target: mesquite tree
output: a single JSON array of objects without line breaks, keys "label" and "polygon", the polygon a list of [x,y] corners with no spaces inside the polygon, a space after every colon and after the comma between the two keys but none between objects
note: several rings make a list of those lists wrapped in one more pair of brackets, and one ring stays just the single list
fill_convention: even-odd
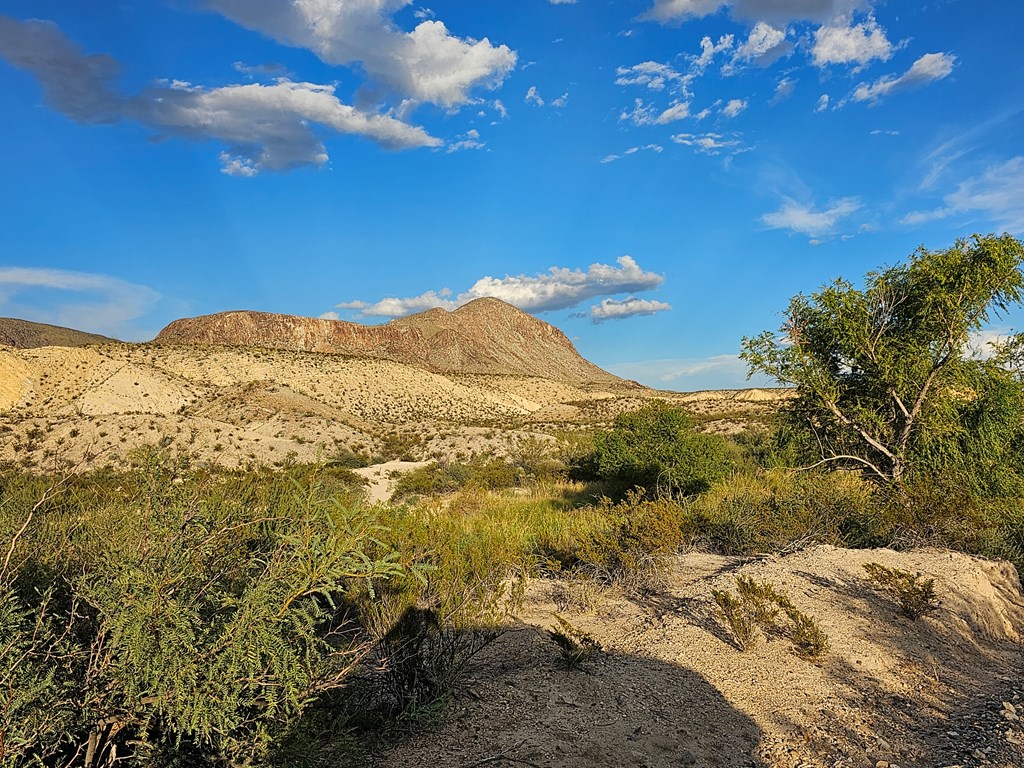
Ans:
[{"label": "mesquite tree", "polygon": [[[998,408],[1020,408],[1020,383],[1002,364],[970,355],[969,340],[989,319],[1021,301],[1024,282],[1021,269],[1024,247],[1014,236],[974,236],[945,250],[931,251],[920,248],[906,263],[869,273],[860,289],[840,278],[811,296],[798,295],[791,300],[780,333],[766,332],[743,341],[743,353],[752,373],[760,371],[797,390],[786,414],[805,444],[825,464],[860,467],[881,483],[898,488],[936,455],[978,455],[967,446],[978,426],[965,421],[978,418],[991,392],[999,391]],[[1010,430],[1019,419],[1003,418]]]}]

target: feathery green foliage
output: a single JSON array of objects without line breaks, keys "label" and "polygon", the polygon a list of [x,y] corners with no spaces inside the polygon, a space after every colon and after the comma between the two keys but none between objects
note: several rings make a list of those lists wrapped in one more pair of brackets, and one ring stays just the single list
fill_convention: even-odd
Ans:
[{"label": "feathery green foliage", "polygon": [[797,396],[786,409],[789,423],[809,459],[833,465],[860,468],[881,484],[899,489],[915,479],[950,473],[961,482],[984,485],[1006,481],[1006,463],[1019,470],[1016,448],[1020,444],[1024,399],[1019,380],[997,362],[980,360],[967,354],[970,338],[989,318],[1020,302],[1024,291],[1024,246],[1012,236],[976,236],[939,251],[918,250],[906,263],[868,274],[861,290],[841,278],[809,297],[798,295],[791,300],[780,335],[769,332],[744,340],[742,356],[755,371],[797,388]]}]

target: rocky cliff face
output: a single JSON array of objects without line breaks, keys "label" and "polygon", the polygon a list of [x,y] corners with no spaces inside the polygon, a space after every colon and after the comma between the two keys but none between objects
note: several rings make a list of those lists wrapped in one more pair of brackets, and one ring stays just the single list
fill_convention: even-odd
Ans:
[{"label": "rocky cliff face", "polygon": [[505,374],[537,376],[576,383],[616,381],[615,377],[582,358],[562,331],[498,299],[484,297],[451,312],[436,308],[379,326],[247,311],[238,311],[178,320],[165,327],[154,340],[159,344],[203,344],[273,348],[348,355],[392,360],[443,373]]}]

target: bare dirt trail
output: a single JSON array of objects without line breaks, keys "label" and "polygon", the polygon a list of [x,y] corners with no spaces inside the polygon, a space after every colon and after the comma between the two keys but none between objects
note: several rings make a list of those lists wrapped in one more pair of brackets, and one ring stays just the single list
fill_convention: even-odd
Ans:
[{"label": "bare dirt trail", "polygon": [[430,462],[422,461],[391,461],[362,468],[353,469],[353,472],[367,480],[367,485],[364,491],[368,504],[386,503],[390,498],[394,490],[399,475],[425,466]]},{"label": "bare dirt trail", "polygon": [[[595,766],[776,766],[812,768],[866,766],[989,766],[1024,767],[1024,732],[1012,709],[1023,713],[1021,633],[1024,629],[1024,599],[1013,567],[943,551],[896,552],[815,547],[784,557],[748,560],[693,553],[675,559],[665,581],[655,592],[632,598],[609,592],[592,611],[565,610],[564,585],[549,581],[531,582],[519,625],[490,646],[440,728],[416,735],[373,762],[380,766],[430,765],[440,768],[525,765],[546,768],[591,768]],[[830,639],[831,651],[817,663],[796,657],[785,637],[766,638],[752,651],[740,652],[716,616],[710,589],[734,588],[739,573],[770,582],[786,592],[798,609],[817,617]],[[937,612],[916,622],[907,619],[867,581],[862,564],[873,561],[935,577],[942,604]],[[546,635],[556,612],[598,640],[603,651],[571,673],[558,665],[558,650]]]}]

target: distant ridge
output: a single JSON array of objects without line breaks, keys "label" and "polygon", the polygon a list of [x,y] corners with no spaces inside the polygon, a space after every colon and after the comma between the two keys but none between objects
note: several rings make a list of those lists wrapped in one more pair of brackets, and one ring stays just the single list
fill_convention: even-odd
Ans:
[{"label": "distant ridge", "polygon": [[64,327],[12,318],[0,318],[0,345],[22,349],[38,348],[48,346],[79,347],[95,344],[115,342],[116,340],[103,336],[84,332]]},{"label": "distant ridge", "polygon": [[498,299],[481,297],[451,312],[437,308],[377,326],[346,322],[249,311],[233,311],[173,321],[159,333],[153,343],[183,345],[200,344],[272,348],[338,354],[392,360],[443,373],[526,375],[576,383],[617,382],[618,378],[582,358],[561,330]]}]

